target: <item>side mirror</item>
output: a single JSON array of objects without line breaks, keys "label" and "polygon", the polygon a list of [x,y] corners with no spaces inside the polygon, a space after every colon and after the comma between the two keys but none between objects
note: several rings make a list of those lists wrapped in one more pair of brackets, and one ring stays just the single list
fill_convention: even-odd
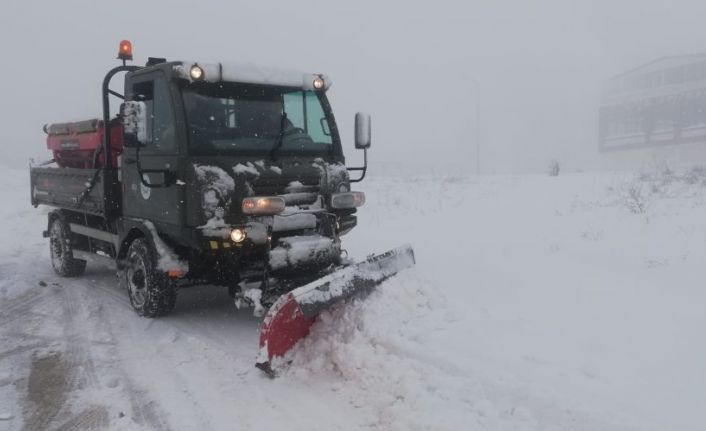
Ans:
[{"label": "side mirror", "polygon": [[138,101],[127,101],[120,106],[120,116],[122,120],[123,128],[123,143],[124,147],[131,147],[135,148],[144,147],[147,140],[146,127],[146,107],[144,102]]},{"label": "side mirror", "polygon": [[355,149],[366,149],[370,148],[371,142],[371,119],[369,114],[358,112],[355,116]]}]

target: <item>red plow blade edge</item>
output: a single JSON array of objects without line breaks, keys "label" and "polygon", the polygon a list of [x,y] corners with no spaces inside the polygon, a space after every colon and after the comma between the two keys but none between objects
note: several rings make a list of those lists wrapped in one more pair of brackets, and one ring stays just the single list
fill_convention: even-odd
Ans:
[{"label": "red plow blade edge", "polygon": [[270,375],[274,375],[270,365],[271,358],[284,356],[296,343],[307,335],[318,314],[340,301],[358,294],[368,292],[403,269],[412,267],[415,263],[414,253],[410,245],[406,245],[378,255],[369,256],[366,260],[340,269],[308,284],[295,289],[279,298],[269,310],[261,326],[260,339],[260,349],[256,366]]}]

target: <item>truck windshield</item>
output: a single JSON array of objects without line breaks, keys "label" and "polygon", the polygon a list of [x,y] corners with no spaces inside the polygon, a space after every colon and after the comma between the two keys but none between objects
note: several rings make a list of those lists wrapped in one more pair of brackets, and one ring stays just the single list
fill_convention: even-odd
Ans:
[{"label": "truck windshield", "polygon": [[333,146],[330,125],[318,95],[314,92],[282,87],[225,83],[193,83],[185,86],[182,91],[190,138],[190,153],[197,155],[234,155],[244,152],[271,152],[274,148],[279,153],[331,153]]}]

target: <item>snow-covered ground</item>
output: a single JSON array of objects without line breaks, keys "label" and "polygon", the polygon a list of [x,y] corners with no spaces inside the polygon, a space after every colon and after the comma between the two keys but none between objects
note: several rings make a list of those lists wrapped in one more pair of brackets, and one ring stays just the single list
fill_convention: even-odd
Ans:
[{"label": "snow-covered ground", "polygon": [[111,271],[92,264],[81,279],[60,279],[52,273],[46,240],[41,237],[47,210],[30,208],[26,170],[4,170],[0,178],[0,429],[239,429],[340,430],[357,429],[406,430],[703,430],[702,408],[706,403],[705,290],[701,284],[706,260],[706,177],[698,171],[689,176],[662,174],[652,176],[576,174],[554,177],[374,176],[360,186],[368,195],[356,229],[343,242],[355,259],[408,242],[415,247],[418,266],[388,281],[366,300],[345,305],[321,316],[310,337],[291,353],[292,364],[271,381],[252,366],[257,353],[258,323],[249,310],[236,311],[224,290],[206,287],[183,290],[173,315],[153,321],[135,316]]}]

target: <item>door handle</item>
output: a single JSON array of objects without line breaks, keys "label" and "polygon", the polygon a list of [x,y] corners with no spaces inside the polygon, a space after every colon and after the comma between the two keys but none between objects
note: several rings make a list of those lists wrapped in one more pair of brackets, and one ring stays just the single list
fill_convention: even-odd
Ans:
[{"label": "door handle", "polygon": [[[167,169],[140,169],[139,173],[141,177],[140,180],[145,187],[156,188],[168,187],[176,182],[176,172],[173,172]],[[155,184],[148,183],[144,178],[145,174],[163,174],[163,182]]]}]

